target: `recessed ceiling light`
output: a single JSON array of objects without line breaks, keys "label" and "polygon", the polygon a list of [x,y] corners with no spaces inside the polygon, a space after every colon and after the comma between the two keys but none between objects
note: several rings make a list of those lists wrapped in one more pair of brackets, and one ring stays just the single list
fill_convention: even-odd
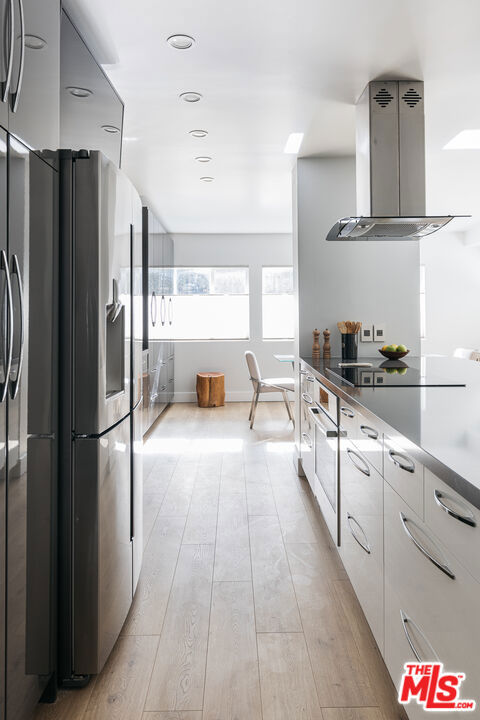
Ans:
[{"label": "recessed ceiling light", "polygon": [[206,182],[213,182],[214,180],[214,178],[210,176],[204,176],[200,178],[201,181]]},{"label": "recessed ceiling light", "polygon": [[65,89],[69,92],[69,93],[75,97],[81,98],[85,98],[88,97],[93,94],[93,93],[94,92],[87,88],[83,88],[74,86],[70,86]]},{"label": "recessed ceiling light", "polygon": [[195,39],[189,35],[183,34],[178,34],[168,37],[167,40],[168,44],[173,48],[181,50],[188,49],[194,45]]},{"label": "recessed ceiling light", "polygon": [[209,156],[199,156],[195,158],[196,161],[202,163],[207,163],[211,161],[213,159]]},{"label": "recessed ceiling light", "polygon": [[302,133],[291,133],[288,138],[284,148],[284,153],[291,154],[298,154],[301,145],[303,140],[304,134]]},{"label": "recessed ceiling light", "polygon": [[111,134],[115,134],[120,132],[120,130],[118,127],[111,125],[103,125],[101,126],[104,131]]},{"label": "recessed ceiling light", "polygon": [[199,138],[203,138],[207,136],[209,131],[198,129],[194,130],[189,131],[189,135],[190,134],[194,137]]},{"label": "recessed ceiling light", "polygon": [[444,149],[480,149],[480,129],[467,129],[460,132],[447,143],[444,147]]},{"label": "recessed ceiling light", "polygon": [[24,43],[27,48],[34,50],[41,50],[47,45],[47,41],[39,36],[31,34],[26,34],[24,37]]},{"label": "recessed ceiling light", "polygon": [[179,95],[180,99],[181,99],[187,102],[192,103],[198,102],[202,97],[203,96],[199,93],[194,91],[189,91],[182,93]]}]

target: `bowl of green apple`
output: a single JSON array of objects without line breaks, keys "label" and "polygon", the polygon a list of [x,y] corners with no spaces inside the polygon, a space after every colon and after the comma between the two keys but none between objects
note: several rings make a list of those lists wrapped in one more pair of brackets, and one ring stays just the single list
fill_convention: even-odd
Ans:
[{"label": "bowl of green apple", "polygon": [[410,352],[405,345],[401,344],[398,345],[394,344],[390,344],[388,345],[384,345],[379,351],[381,355],[391,360],[396,360],[400,359],[404,357]]}]

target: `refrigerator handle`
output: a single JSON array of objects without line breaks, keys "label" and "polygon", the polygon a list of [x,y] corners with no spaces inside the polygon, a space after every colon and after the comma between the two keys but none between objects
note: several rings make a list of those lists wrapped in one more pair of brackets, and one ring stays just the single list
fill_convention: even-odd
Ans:
[{"label": "refrigerator handle", "polygon": [[171,296],[169,299],[168,312],[169,324],[171,327],[173,320],[173,304]]},{"label": "refrigerator handle", "polygon": [[[156,325],[157,319],[157,310],[158,312],[157,304],[157,300],[155,291],[152,291],[151,302],[150,312],[151,316],[151,322],[153,327],[157,326]],[[155,308],[155,314],[153,311]]]},{"label": "refrigerator handle", "polygon": [[[13,267],[11,273],[11,277],[15,276],[17,277],[20,306],[20,344],[18,365],[15,379],[11,380],[10,396],[13,400],[17,395],[22,371],[24,351],[24,303],[23,282],[17,255],[15,253],[12,257]],[[13,338],[12,340],[12,356],[13,354]]]},{"label": "refrigerator handle", "polygon": [[112,292],[113,296],[112,303],[107,306],[107,316],[109,320],[113,323],[117,320],[118,316],[119,316],[123,306],[122,302],[118,300],[118,284],[115,278],[113,280],[113,290]]},{"label": "refrigerator handle", "polygon": [[164,326],[166,321],[166,302],[165,297],[166,296],[162,295],[161,302],[161,322],[162,326]]},{"label": "refrigerator handle", "polygon": [[24,13],[23,0],[18,0],[20,20],[21,50],[20,60],[17,84],[16,90],[13,94],[12,101],[12,112],[16,112],[18,108],[18,104],[22,88],[24,68],[25,56],[25,24]]},{"label": "refrigerator handle", "polygon": [[[13,67],[14,51],[14,0],[9,0],[9,7],[8,14],[5,21],[9,23],[9,44],[7,69],[5,81],[2,84],[2,103],[7,101]],[[6,41],[6,24],[2,29],[2,39]]]},{"label": "refrigerator handle", "polygon": [[[0,268],[5,271],[6,279],[8,318],[8,337],[7,364],[5,370],[5,381],[1,392],[0,403],[4,402],[6,398],[12,361],[13,345],[13,324],[14,320],[13,313],[13,308],[11,282],[9,268],[6,254],[3,249],[0,254]],[[6,328],[2,327],[2,335],[6,337]],[[3,321],[5,321],[5,317],[3,313],[2,314]]]}]

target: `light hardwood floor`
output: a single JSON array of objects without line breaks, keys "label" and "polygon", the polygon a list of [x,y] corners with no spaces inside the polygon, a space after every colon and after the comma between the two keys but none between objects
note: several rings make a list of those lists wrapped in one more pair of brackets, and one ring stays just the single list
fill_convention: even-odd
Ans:
[{"label": "light hardwood floor", "polygon": [[282,403],[259,403],[254,430],[248,430],[248,403],[233,403],[217,409],[201,409],[188,403],[170,406],[146,440],[144,447],[145,556],[135,599],[119,640],[103,672],[81,691],[62,691],[56,704],[40,706],[35,720],[406,720],[403,710],[396,702],[394,689],[342,565],[305,481],[296,476],[293,461],[293,434]]}]

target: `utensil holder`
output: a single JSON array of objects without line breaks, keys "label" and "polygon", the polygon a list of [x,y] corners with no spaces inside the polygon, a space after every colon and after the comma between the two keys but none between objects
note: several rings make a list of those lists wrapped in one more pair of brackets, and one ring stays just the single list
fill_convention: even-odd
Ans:
[{"label": "utensil holder", "polygon": [[342,360],[357,360],[357,355],[358,345],[357,334],[350,333],[342,334]]}]

